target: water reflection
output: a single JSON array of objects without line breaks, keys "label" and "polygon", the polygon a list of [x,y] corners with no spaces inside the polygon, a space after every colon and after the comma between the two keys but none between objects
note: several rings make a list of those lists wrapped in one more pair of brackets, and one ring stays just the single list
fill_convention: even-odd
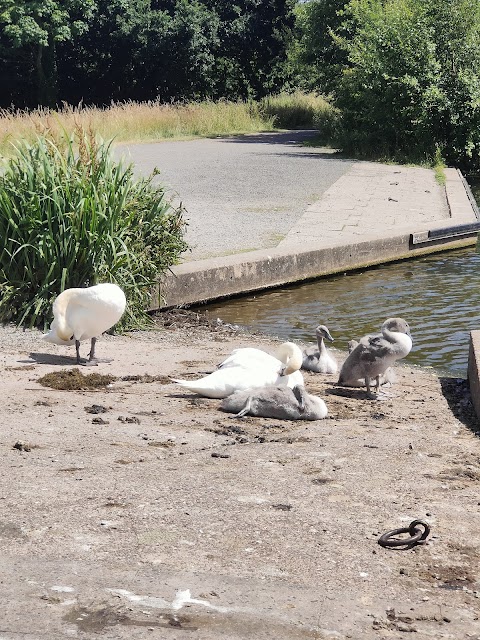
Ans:
[{"label": "water reflection", "polygon": [[390,316],[402,316],[410,323],[414,345],[407,362],[434,367],[457,376],[466,377],[469,331],[480,328],[480,255],[473,249],[465,249],[393,264],[358,273],[331,277],[307,284],[280,289],[207,306],[209,313],[227,322],[243,325],[281,338],[314,341],[314,329],[321,322],[327,325],[336,339],[335,346],[346,351],[348,340],[373,332],[378,332],[383,320]]}]

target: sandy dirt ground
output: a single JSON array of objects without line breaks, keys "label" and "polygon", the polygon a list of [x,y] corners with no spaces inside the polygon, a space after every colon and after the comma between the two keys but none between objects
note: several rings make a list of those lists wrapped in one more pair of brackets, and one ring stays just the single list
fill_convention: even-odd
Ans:
[{"label": "sandy dirt ground", "polygon": [[[94,370],[119,378],[103,389],[68,391],[43,386],[37,381],[46,374],[74,368],[73,350],[42,342],[38,332],[1,328],[0,383],[2,476],[0,485],[1,609],[0,636],[1,640],[74,638],[137,639],[356,639],[419,638],[480,639],[480,444],[464,380],[440,379],[431,371],[397,366],[398,381],[385,401],[366,401],[364,390],[339,388],[332,377],[305,373],[307,390],[326,399],[330,415],[323,421],[307,423],[255,418],[234,419],[218,410],[219,401],[199,398],[173,385],[166,376],[194,378],[212,370],[233,348],[251,345],[273,351],[275,340],[198,321],[187,313],[176,317],[163,315],[158,330],[106,337],[97,344],[98,355],[116,359]],[[381,534],[421,518],[432,526],[427,544],[404,550],[383,549],[377,542]]]}]

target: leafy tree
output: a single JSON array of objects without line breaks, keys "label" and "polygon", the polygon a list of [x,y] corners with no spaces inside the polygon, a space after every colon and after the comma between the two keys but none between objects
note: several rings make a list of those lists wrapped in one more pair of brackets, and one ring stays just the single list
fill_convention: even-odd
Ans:
[{"label": "leafy tree", "polygon": [[[15,49],[27,54],[28,65],[26,69],[28,76],[33,68],[38,104],[54,105],[57,98],[56,91],[57,76],[56,65],[56,44],[70,39],[88,28],[88,22],[96,9],[95,0],[65,0],[61,2],[57,0],[26,0],[19,2],[12,0],[0,0],[0,30],[4,39]],[[72,13],[76,13],[79,19],[72,19]]]},{"label": "leafy tree", "polygon": [[337,33],[337,42],[349,56],[339,85],[337,104],[343,112],[344,148],[371,153],[393,155],[411,158],[432,157],[439,153],[448,161],[468,167],[478,166],[480,158],[480,46],[480,4],[469,0],[351,0],[346,10],[346,38],[340,29]]},{"label": "leafy tree", "polygon": [[293,30],[295,22],[294,10],[295,0],[247,0],[232,2],[213,0],[204,0],[204,4],[218,15],[220,22],[220,41],[216,56],[217,65],[216,84],[216,94],[232,98],[258,98],[281,89],[285,84],[287,68],[287,52],[293,37]]},{"label": "leafy tree", "polygon": [[296,18],[295,37],[290,50],[290,59],[293,66],[297,85],[308,90],[316,90],[327,94],[333,91],[344,67],[347,62],[347,56],[344,50],[337,45],[334,39],[334,33],[340,26],[345,18],[343,10],[346,4],[346,0],[312,0],[307,2],[298,3],[295,12]]}]

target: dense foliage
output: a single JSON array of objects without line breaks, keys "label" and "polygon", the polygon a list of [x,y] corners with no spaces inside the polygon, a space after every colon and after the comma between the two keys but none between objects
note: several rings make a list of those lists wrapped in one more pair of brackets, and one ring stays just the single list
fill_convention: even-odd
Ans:
[{"label": "dense foliage", "polygon": [[299,88],[329,96],[339,116],[337,122],[329,121],[329,129],[339,134],[336,143],[349,152],[413,160],[431,160],[436,157],[471,170],[480,170],[480,3],[473,0],[220,0],[0,0],[0,107],[58,106],[62,103],[107,106],[113,102],[157,100],[162,103],[214,100],[256,100],[286,89],[292,92]]},{"label": "dense foliage", "polygon": [[294,0],[168,0],[25,0],[20,3],[13,0],[0,0],[0,74],[4,81],[0,95],[0,106],[35,107],[39,105],[54,106],[60,102],[105,105],[114,100],[139,100],[160,99],[165,102],[176,100],[261,97],[280,88],[284,80],[284,65],[294,24]]},{"label": "dense foliage", "polygon": [[430,160],[441,157],[448,162],[471,170],[480,168],[480,3],[470,0],[349,0],[314,0],[300,5],[297,26],[300,31],[293,55],[297,73],[309,74],[308,87],[331,93],[342,115],[340,144],[346,151],[411,160]]},{"label": "dense foliage", "polygon": [[52,299],[65,288],[86,286],[107,281],[118,283],[125,291],[129,303],[124,322],[131,326],[142,321],[149,303],[151,290],[159,275],[175,263],[186,248],[183,238],[184,226],[181,209],[171,204],[163,187],[152,184],[152,177],[141,179],[134,178],[132,168],[112,159],[108,144],[97,143],[92,136],[81,132],[75,145],[73,138],[61,144],[50,137],[39,137],[34,144],[22,143],[0,177],[0,236],[3,242],[0,257],[0,321],[10,320],[22,325],[43,325],[50,318]]},{"label": "dense foliage", "polygon": [[342,111],[345,128],[350,133],[345,138],[345,147],[367,151],[384,151],[387,155],[400,154],[406,157],[434,157],[437,153],[449,162],[467,167],[479,164],[480,155],[480,3],[463,0],[451,0],[447,3],[436,0],[355,0],[349,3],[348,14],[351,38],[339,41],[348,53],[350,66],[345,72],[338,86],[338,105]]}]

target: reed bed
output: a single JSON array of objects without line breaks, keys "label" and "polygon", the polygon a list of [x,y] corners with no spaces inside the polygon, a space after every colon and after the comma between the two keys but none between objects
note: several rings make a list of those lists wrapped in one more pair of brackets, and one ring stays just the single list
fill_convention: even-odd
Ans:
[{"label": "reed bed", "polygon": [[53,298],[66,288],[87,286],[102,282],[115,282],[124,289],[128,302],[127,312],[122,320],[123,326],[140,326],[148,321],[146,313],[152,289],[159,275],[176,263],[187,247],[183,239],[185,227],[182,208],[172,205],[163,187],[152,183],[154,175],[139,179],[134,176],[132,166],[117,162],[112,157],[109,144],[97,142],[92,131],[79,130],[67,140],[54,140],[51,135],[39,136],[31,143],[25,141],[18,143],[0,178],[0,236],[3,242],[0,257],[0,322],[11,321],[24,326],[45,326],[50,316]]}]

